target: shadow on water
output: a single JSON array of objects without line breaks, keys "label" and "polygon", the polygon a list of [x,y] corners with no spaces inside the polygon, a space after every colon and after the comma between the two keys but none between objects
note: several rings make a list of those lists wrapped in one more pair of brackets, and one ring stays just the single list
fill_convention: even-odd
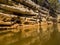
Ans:
[{"label": "shadow on water", "polygon": [[12,32],[15,30],[15,29],[13,29],[13,31],[6,32],[7,33],[3,32],[5,33],[0,33],[0,45],[60,45],[59,41],[60,43],[60,35],[59,37],[60,33],[59,31],[58,33],[58,29],[57,24],[53,24],[55,25],[49,25],[45,26],[47,25],[44,26],[44,25],[40,27],[41,26],[29,27],[31,28],[27,27],[29,28],[24,27],[26,28],[16,29],[16,30],[20,30],[17,32]]}]

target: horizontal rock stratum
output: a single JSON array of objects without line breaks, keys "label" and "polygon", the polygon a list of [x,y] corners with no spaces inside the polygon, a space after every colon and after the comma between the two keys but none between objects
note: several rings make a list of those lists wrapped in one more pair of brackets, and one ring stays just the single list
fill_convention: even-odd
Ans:
[{"label": "horizontal rock stratum", "polygon": [[[2,25],[6,25],[6,27],[8,22],[8,25],[13,26],[12,25],[13,24],[13,25],[17,23],[20,25],[21,24],[27,24],[25,23],[29,24],[32,23],[33,21],[33,24],[40,22],[38,20],[42,19],[40,17],[44,18],[42,17],[47,18],[46,16],[50,15],[49,14],[49,10],[37,4],[31,0],[0,0],[0,18],[1,20],[0,21],[3,23],[0,23],[0,27]],[[12,21],[13,23],[11,23]],[[31,23],[29,23],[29,22],[30,22]],[[11,25],[10,25],[10,24],[11,24]]]}]

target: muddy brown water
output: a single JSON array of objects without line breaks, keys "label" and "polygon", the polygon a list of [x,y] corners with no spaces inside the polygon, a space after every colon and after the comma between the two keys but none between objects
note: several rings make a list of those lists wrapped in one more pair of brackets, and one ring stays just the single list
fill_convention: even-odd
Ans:
[{"label": "muddy brown water", "polygon": [[29,28],[28,26],[27,28],[25,27],[16,29],[12,29],[8,30],[0,31],[0,45],[60,45],[60,24],[55,25],[49,24],[51,25],[47,25],[37,26],[32,26]]}]

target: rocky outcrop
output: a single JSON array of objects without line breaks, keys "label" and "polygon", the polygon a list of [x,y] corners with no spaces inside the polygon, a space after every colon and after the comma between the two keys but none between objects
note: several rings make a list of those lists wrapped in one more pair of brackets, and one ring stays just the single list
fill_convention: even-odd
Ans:
[{"label": "rocky outcrop", "polygon": [[[8,25],[11,25],[17,23],[20,24],[20,23],[22,24],[26,22],[35,22],[38,23],[41,18],[47,18],[47,16],[49,15],[49,10],[43,7],[42,7],[33,2],[33,1],[30,0],[0,0],[0,18],[3,23],[0,23],[0,25],[2,24],[2,25],[7,25],[8,24]],[[13,23],[11,23],[12,21]],[[11,23],[11,24],[10,24]]]},{"label": "rocky outcrop", "polygon": [[30,9],[30,10],[27,8],[21,7],[17,6],[19,7],[15,6],[17,7],[13,6],[12,6],[1,4],[0,3],[0,8],[8,11],[18,13],[30,15],[37,15],[37,13]]}]

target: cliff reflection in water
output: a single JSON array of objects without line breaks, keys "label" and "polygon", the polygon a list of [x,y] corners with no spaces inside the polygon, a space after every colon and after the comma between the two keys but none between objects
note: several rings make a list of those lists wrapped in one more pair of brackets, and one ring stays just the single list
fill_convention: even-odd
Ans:
[{"label": "cliff reflection in water", "polygon": [[[15,29],[7,31],[0,33],[0,45],[60,45],[59,41],[60,43],[60,35],[59,37],[60,33],[58,32],[60,28],[57,28],[60,26],[59,24],[58,27],[56,27],[52,25],[42,25],[41,27],[39,26],[35,26],[28,28],[24,27],[26,28]],[[57,30],[57,31],[56,32],[56,30]],[[15,32],[16,31],[18,32]]]}]

